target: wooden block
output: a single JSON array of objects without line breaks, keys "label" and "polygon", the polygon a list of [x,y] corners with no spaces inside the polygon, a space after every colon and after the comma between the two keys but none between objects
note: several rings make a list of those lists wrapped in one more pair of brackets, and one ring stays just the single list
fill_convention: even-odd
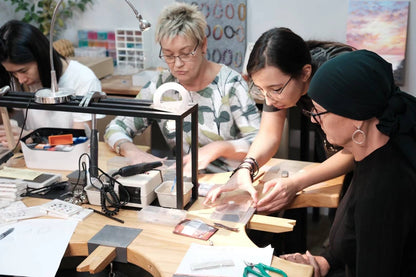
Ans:
[{"label": "wooden block", "polygon": [[107,265],[111,263],[116,257],[116,249],[115,247],[103,246],[98,246],[82,263],[77,266],[77,271],[80,272],[90,272],[91,274],[95,274],[100,272],[107,267]]}]

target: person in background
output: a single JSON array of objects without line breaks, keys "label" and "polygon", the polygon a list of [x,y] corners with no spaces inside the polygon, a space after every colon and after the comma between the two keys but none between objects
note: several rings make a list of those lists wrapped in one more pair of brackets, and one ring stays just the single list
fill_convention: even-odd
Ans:
[{"label": "person in background", "polygon": [[309,252],[284,255],[281,258],[300,263],[312,264],[315,269],[315,276],[416,276],[416,211],[412,203],[416,197],[416,98],[402,91],[395,85],[391,65],[375,53],[365,50],[358,50],[333,59],[322,66],[312,79],[308,92],[313,101],[313,108],[305,112],[310,114],[312,122],[319,123],[326,134],[329,142],[342,146],[344,152],[351,153],[354,159],[354,174],[351,184],[339,205],[329,236],[329,247],[322,256],[312,256]]},{"label": "person in background", "polygon": [[[260,122],[260,115],[253,99],[248,92],[246,82],[239,73],[222,64],[218,64],[207,60],[206,56],[207,46],[207,39],[205,34],[206,22],[204,15],[195,6],[184,3],[175,3],[162,10],[156,29],[156,40],[161,48],[159,56],[166,62],[169,70],[163,71],[153,80],[147,83],[141,90],[136,98],[152,100],[154,93],[158,87],[167,82],[176,82],[183,86],[189,93],[191,101],[198,104],[198,141],[199,145],[198,160],[198,169],[205,169],[213,162],[217,162],[219,158],[226,164],[233,161],[241,161],[246,155],[252,141],[257,133]],[[153,159],[150,154],[143,153],[131,142],[134,136],[140,134],[152,123],[148,119],[118,116],[106,127],[105,140],[117,153],[128,158],[133,163],[147,162]],[[175,126],[174,121],[166,120],[156,120],[168,145],[173,148],[175,144]],[[191,135],[190,130],[190,116],[184,119],[184,136],[183,147],[185,154],[190,152]],[[191,170],[190,155],[185,155],[184,162],[184,174],[189,176]],[[175,91],[168,91],[162,96],[170,100],[179,100],[179,94]]]},{"label": "person in background", "polygon": [[[261,200],[258,196],[258,192],[252,185],[254,174],[260,167],[270,160],[277,151],[279,146],[288,109],[294,106],[299,107],[300,111],[304,109],[309,110],[312,106],[311,100],[307,93],[310,81],[316,69],[328,60],[341,54],[351,52],[354,48],[341,43],[321,41],[305,41],[299,36],[287,28],[273,28],[262,34],[255,44],[250,55],[247,67],[248,74],[253,83],[254,90],[263,95],[265,100],[263,108],[260,130],[249,150],[245,160],[234,171],[229,181],[223,186],[214,187],[208,194],[205,200],[206,204],[214,202],[221,193],[239,188],[248,191],[251,195],[258,211],[270,213],[283,209],[295,196],[297,192],[315,183],[333,178],[351,171],[353,163],[352,155],[338,152],[330,157],[327,161],[312,169],[286,178],[276,178],[265,183],[263,191],[265,195]],[[320,162],[326,159],[329,155],[322,145],[326,144],[331,151],[336,148],[328,144],[319,126],[314,126],[315,131],[319,133],[321,140],[316,146],[321,149]]]},{"label": "person in background", "polygon": [[[12,91],[21,91],[36,92],[38,89],[51,87],[51,70],[49,54],[49,40],[35,27],[27,23],[15,20],[11,20],[3,25],[0,29],[0,69],[1,73],[0,86],[10,85]],[[69,61],[59,54],[53,49],[54,68],[56,72],[59,88],[66,88],[73,89],[76,95],[84,95],[90,91],[101,91],[101,83],[92,71],[87,67],[75,61]],[[28,109],[24,134],[41,127],[69,128],[84,129],[86,124],[91,124],[91,114]],[[3,126],[0,129],[0,142],[7,145],[7,141]],[[21,131],[21,127],[13,126],[13,134],[17,140]],[[96,118],[104,117],[100,115]]]}]

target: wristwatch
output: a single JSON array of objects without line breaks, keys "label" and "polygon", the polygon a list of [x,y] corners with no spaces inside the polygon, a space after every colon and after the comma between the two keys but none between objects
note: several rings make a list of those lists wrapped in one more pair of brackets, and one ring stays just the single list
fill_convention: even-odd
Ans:
[{"label": "wristwatch", "polygon": [[131,142],[130,141],[126,139],[123,139],[118,142],[117,143],[114,148],[115,152],[119,155],[121,155],[121,145],[127,142]]}]

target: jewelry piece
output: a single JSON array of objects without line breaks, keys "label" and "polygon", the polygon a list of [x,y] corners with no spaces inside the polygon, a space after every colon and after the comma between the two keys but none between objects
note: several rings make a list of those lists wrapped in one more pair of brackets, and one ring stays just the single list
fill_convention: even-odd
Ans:
[{"label": "jewelry piece", "polygon": [[[219,0],[217,0],[215,5],[214,6],[213,14],[215,18],[222,18],[223,14],[223,9],[222,4],[217,1]],[[216,13],[217,9],[218,7],[220,10],[220,14],[218,14]]]},{"label": "jewelry piece", "polygon": [[237,52],[236,52],[234,56],[234,65],[237,69],[238,68],[242,65],[243,59],[243,57],[241,51]]},{"label": "jewelry piece", "polygon": [[206,37],[208,38],[211,34],[211,28],[207,23],[207,28],[208,34],[206,31]]},{"label": "jewelry piece", "polygon": [[[217,48],[213,50],[212,55],[212,61],[217,62],[215,63],[220,63],[222,58],[220,50]],[[219,57],[217,58],[219,59],[216,59],[216,55],[215,54],[217,53]]]},{"label": "jewelry piece", "polygon": [[129,142],[129,140],[123,139],[124,140],[120,140],[115,146],[114,149],[116,153],[116,154],[121,155],[121,145],[127,142]]},{"label": "jewelry piece", "polygon": [[239,25],[235,31],[235,34],[237,35],[237,39],[240,43],[241,42],[245,39],[245,33],[242,25]]},{"label": "jewelry piece", "polygon": [[[246,18],[246,5],[244,3],[240,3],[238,7],[238,18],[241,20],[239,21],[244,21]],[[241,14],[242,12],[243,14],[243,15]]]},{"label": "jewelry piece", "polygon": [[[236,33],[236,32],[232,26],[228,25],[227,24],[224,28],[224,34],[226,38],[230,39],[234,37]],[[230,33],[231,31],[231,35]]]},{"label": "jewelry piece", "polygon": [[[357,128],[352,135],[352,141],[357,144],[360,145],[361,145],[365,142],[366,138],[366,134],[359,128]],[[356,136],[362,136],[362,140],[360,141],[356,139]]]},{"label": "jewelry piece", "polygon": [[[231,49],[227,49],[225,50],[224,50],[222,59],[224,64],[228,66],[232,64],[233,58],[233,54]],[[226,57],[227,53],[229,54],[229,58],[227,62],[226,60]]]},{"label": "jewelry piece", "polygon": [[[223,34],[223,30],[222,26],[217,24],[216,26],[215,24],[213,31],[212,30],[212,35],[215,40],[220,40],[222,38]],[[218,32],[216,32],[219,28],[220,33],[219,36],[215,34]]]},{"label": "jewelry piece", "polygon": [[205,6],[207,11],[205,14],[205,17],[208,18],[210,14],[210,9],[208,4],[206,3],[202,3],[200,7],[201,13],[203,10]]},{"label": "jewelry piece", "polygon": [[211,60],[211,54],[208,48],[206,54],[207,60]]},{"label": "jewelry piece", "polygon": [[[225,16],[229,19],[233,19],[234,17],[234,7],[232,3],[230,3],[226,5],[225,12]],[[232,12],[231,15],[231,17],[228,12],[228,11],[230,7]]]}]

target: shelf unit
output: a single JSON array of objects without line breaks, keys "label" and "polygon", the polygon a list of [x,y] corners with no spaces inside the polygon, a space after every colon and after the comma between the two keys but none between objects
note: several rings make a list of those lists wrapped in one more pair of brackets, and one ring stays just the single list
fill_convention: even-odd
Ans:
[{"label": "shelf unit", "polygon": [[[88,107],[79,106],[82,99],[82,96],[73,96],[69,102],[60,104],[40,104],[34,102],[35,93],[21,92],[8,92],[0,97],[0,107],[45,110],[49,110],[80,113],[117,115],[158,119],[169,119],[175,121],[176,131],[176,143],[175,147],[176,159],[176,181],[177,209],[186,209],[190,207],[198,197],[197,163],[198,157],[197,151],[198,143],[198,104],[190,105],[187,110],[180,113],[174,113],[167,111],[156,109],[152,107],[152,101],[134,99],[112,98],[99,99],[95,102],[90,102]],[[192,169],[192,180],[193,186],[191,200],[184,208],[183,195],[183,142],[183,125],[185,117],[191,114],[191,134],[192,140],[191,147]],[[91,153],[91,155],[97,157],[96,153]],[[98,144],[94,151],[98,149]],[[91,152],[93,147],[90,147]]]},{"label": "shelf unit", "polygon": [[149,63],[147,60],[149,56],[150,44],[149,46],[150,39],[150,35],[146,32],[142,32],[137,29],[116,29],[115,33],[116,47],[116,57],[117,65],[121,67],[126,66],[130,66],[139,69],[144,69],[149,67]]}]

